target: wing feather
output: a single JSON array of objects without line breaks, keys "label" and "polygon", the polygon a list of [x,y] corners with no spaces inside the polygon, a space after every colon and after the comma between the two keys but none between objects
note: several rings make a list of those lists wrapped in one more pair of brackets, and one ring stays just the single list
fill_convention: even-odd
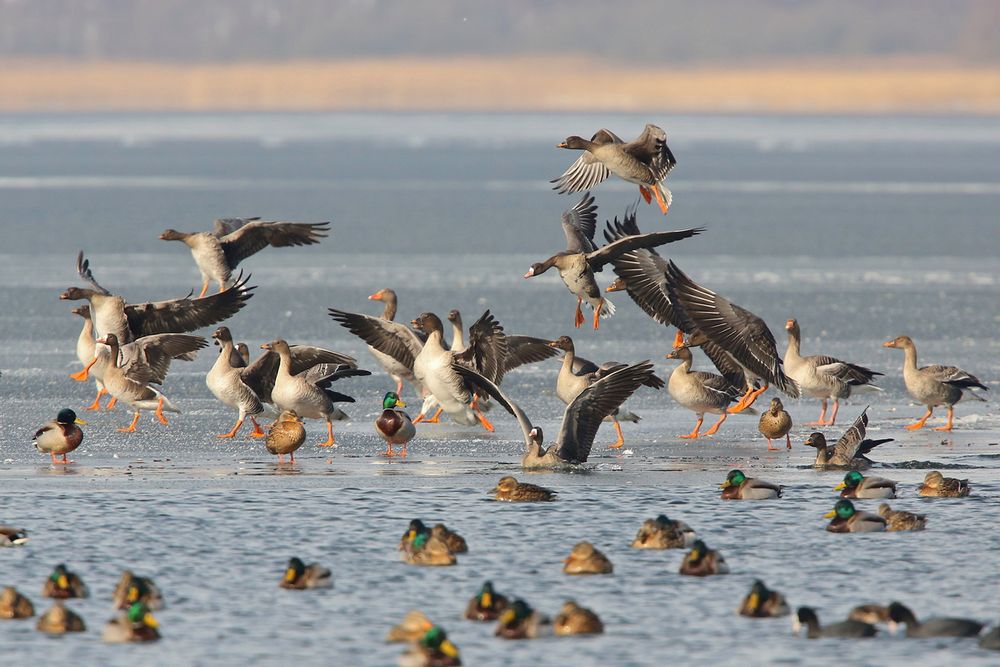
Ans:
[{"label": "wing feather", "polygon": [[331,308],[329,312],[330,316],[349,331],[363,340],[369,345],[379,351],[390,356],[408,369],[413,370],[414,360],[423,348],[423,343],[410,328],[400,323],[357,313],[352,313]]},{"label": "wing feather", "polygon": [[126,305],[124,309],[130,330],[136,338],[155,334],[189,332],[217,323],[230,317],[242,309],[253,295],[254,286],[247,286],[250,276],[239,277],[234,284],[222,292],[201,298],[192,299],[188,297],[175,300]]}]

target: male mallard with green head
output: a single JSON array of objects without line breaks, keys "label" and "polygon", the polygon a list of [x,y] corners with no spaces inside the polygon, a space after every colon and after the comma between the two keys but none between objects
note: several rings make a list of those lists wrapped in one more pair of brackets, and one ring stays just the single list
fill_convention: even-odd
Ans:
[{"label": "male mallard with green head", "polygon": [[755,580],[749,593],[744,599],[738,609],[738,613],[744,616],[758,618],[786,616],[791,612],[783,594],[769,589],[761,580]]},{"label": "male mallard with green head", "polygon": [[455,667],[462,665],[457,647],[448,639],[445,631],[439,626],[433,626],[416,643],[400,656],[399,663],[402,667]]},{"label": "male mallard with green head", "polygon": [[332,576],[330,570],[321,566],[317,563],[313,563],[307,566],[302,560],[293,556],[289,561],[283,578],[279,583],[280,587],[293,590],[301,590],[319,588],[327,588],[332,586]]},{"label": "male mallard with green head", "polygon": [[782,496],[783,487],[754,478],[748,478],[742,470],[735,469],[730,471],[726,480],[719,486],[722,490],[721,499],[757,500],[778,498]]},{"label": "male mallard with green head", "polygon": [[701,540],[696,540],[691,549],[682,562],[679,572],[683,575],[696,576],[705,576],[729,573],[729,568],[722,555],[718,551],[711,549]]},{"label": "male mallard with green head", "polygon": [[416,430],[414,425],[407,413],[396,408],[405,407],[406,405],[395,392],[390,391],[385,394],[383,401],[383,411],[375,422],[375,428],[378,433],[386,442],[388,447],[384,455],[388,457],[394,456],[392,445],[402,445],[403,449],[398,455],[407,456],[406,445],[415,436]]},{"label": "male mallard with green head", "polygon": [[855,532],[882,532],[886,530],[887,521],[880,516],[867,512],[856,510],[852,502],[846,499],[842,499],[837,502],[832,510],[823,516],[832,519],[825,529],[830,532],[840,533]]},{"label": "male mallard with green head", "polygon": [[55,568],[43,586],[42,596],[59,599],[76,598],[88,598],[88,590],[78,575],[67,570],[65,564],[59,564]]},{"label": "male mallard with green head", "polygon": [[885,478],[864,475],[857,471],[850,471],[845,476],[843,480],[834,490],[841,490],[840,497],[845,498],[873,499],[896,498],[896,482]]},{"label": "male mallard with green head", "polygon": [[497,619],[508,606],[508,599],[504,596],[495,592],[491,581],[486,581],[482,586],[479,592],[469,601],[464,615],[466,619],[478,621],[489,621]]},{"label": "male mallard with green head", "polygon": [[[78,418],[73,410],[67,408],[59,411],[54,421],[48,422],[34,434],[35,447],[41,452],[50,454],[53,464],[68,464],[73,462],[68,460],[67,455],[79,447],[83,440],[84,435],[79,426],[87,423],[83,420]],[[56,458],[57,453],[63,457],[61,461]]]},{"label": "male mallard with green head", "polygon": [[133,602],[126,611],[120,613],[106,624],[102,637],[103,641],[111,643],[134,643],[155,641],[161,638],[158,630],[159,624],[147,606],[141,602]]}]

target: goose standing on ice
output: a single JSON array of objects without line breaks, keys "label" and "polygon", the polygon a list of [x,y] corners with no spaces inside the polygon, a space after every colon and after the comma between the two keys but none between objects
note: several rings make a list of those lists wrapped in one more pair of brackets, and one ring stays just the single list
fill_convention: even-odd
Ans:
[{"label": "goose standing on ice", "polygon": [[168,424],[163,411],[181,413],[160,391],[150,386],[153,370],[143,363],[133,363],[126,369],[118,365],[119,351],[119,342],[115,334],[108,334],[97,341],[103,347],[98,347],[97,356],[103,359],[103,381],[110,394],[116,399],[133,408],[134,415],[131,423],[128,427],[117,429],[121,432],[134,432],[142,410],[152,410],[162,425]]}]

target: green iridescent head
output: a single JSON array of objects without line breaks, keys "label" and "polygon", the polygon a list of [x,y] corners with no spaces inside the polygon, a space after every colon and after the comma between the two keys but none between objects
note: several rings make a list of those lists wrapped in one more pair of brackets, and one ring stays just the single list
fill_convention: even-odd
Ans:
[{"label": "green iridescent head", "polygon": [[401,401],[397,393],[390,391],[385,394],[383,401],[383,409],[387,410],[396,408],[397,407],[405,407],[405,403]]},{"label": "green iridescent head", "polygon": [[836,503],[832,512],[827,515],[833,514],[840,519],[849,519],[857,512],[851,500],[843,499]]},{"label": "green iridescent head", "polygon": [[729,472],[725,481],[719,486],[724,489],[731,487],[738,487],[747,479],[745,474],[742,470],[734,469]]},{"label": "green iridescent head", "polygon": [[863,481],[864,477],[860,472],[854,471],[849,471],[845,476],[843,480],[844,486],[847,488],[852,488],[857,486]]},{"label": "green iridescent head", "polygon": [[128,620],[134,624],[140,624],[147,627],[154,628],[158,627],[158,623],[149,610],[146,605],[140,602],[135,602],[128,608],[127,615]]}]

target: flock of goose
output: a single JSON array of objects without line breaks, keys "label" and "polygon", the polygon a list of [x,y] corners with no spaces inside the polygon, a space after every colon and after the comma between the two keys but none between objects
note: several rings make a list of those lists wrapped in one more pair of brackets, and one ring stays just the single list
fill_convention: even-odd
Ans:
[{"label": "flock of goose", "polygon": [[[589,140],[572,135],[558,146],[583,153],[554,183],[560,193],[584,193],[561,217],[567,247],[530,266],[523,277],[532,278],[555,268],[575,300],[574,327],[586,325],[583,304],[593,309],[592,329],[616,311],[606,294],[623,291],[656,322],[676,329],[668,358],[680,361],[664,383],[649,361],[595,363],[579,357],[569,335],[550,340],[508,333],[488,309],[466,331],[459,311],[448,313],[449,333],[438,315],[425,311],[407,325],[396,320],[398,305],[395,291],[383,287],[368,298],[385,304],[378,317],[331,307],[330,318],[366,343],[373,358],[396,384],[386,393],[374,429],[387,442],[386,456],[404,455],[421,422],[438,422],[444,414],[456,424],[494,430],[485,412],[494,402],[515,417],[527,446],[521,464],[526,468],[572,468],[587,461],[601,423],[612,422],[617,436],[613,449],[625,443],[621,422],[634,418],[623,405],[640,387],[665,388],[673,399],[697,416],[695,427],[683,439],[715,435],[731,413],[752,412],[755,401],[771,386],[788,397],[808,396],[822,402],[816,425],[835,425],[841,401],[859,390],[874,389],[878,371],[825,355],[802,356],[801,329],[795,318],[785,322],[788,344],[782,356],[774,335],[762,319],[694,280],[655,249],[706,232],[701,228],[641,233],[637,223],[637,204],[605,224],[603,246],[597,239],[597,205],[589,190],[613,175],[637,185],[642,198],[668,212],[672,195],[662,184],[676,163],[661,128],[649,123],[637,139],[627,142],[602,129]],[[159,238],[187,244],[203,278],[199,296],[131,305],[99,284],[82,251],[77,260],[78,273],[88,286],[67,288],[60,299],[88,302],[72,310],[84,320],[76,346],[83,369],[71,377],[79,381],[95,379],[97,394],[88,410],[98,410],[105,395],[131,409],[132,422],[119,431],[134,432],[144,410],[166,425],[166,413],[180,412],[161,388],[173,360],[189,360],[209,343],[193,331],[216,325],[246,307],[256,288],[238,269],[240,262],[264,248],[316,244],[329,232],[329,223],[268,222],[257,219],[222,219],[211,232],[186,233],[167,229]],[[334,446],[333,422],[344,416],[336,404],[355,400],[333,389],[333,382],[367,374],[350,355],[275,338],[255,360],[225,325],[211,334],[220,352],[205,380],[209,391],[237,414],[233,428],[217,437],[236,438],[247,419],[272,455],[292,457],[306,437],[302,419],[323,420],[328,433],[320,447]],[[909,430],[923,427],[937,406],[947,408],[947,422],[936,430],[952,430],[956,402],[988,388],[973,375],[952,365],[917,366],[916,344],[907,336],[897,336],[883,345],[904,351],[903,378],[910,396],[927,411]],[[538,362],[562,354],[555,393],[566,406],[558,434],[547,446],[542,432],[503,386],[505,374],[523,365]],[[894,482],[850,472],[845,480],[844,498],[831,513],[830,531],[863,532],[924,523],[912,515],[892,521],[889,507],[880,516],[856,510],[849,499],[896,488]],[[840,469],[863,469],[871,463],[865,456],[882,441],[865,440],[866,411],[832,447],[818,431],[804,443],[817,449],[816,466]],[[35,434],[36,447],[61,465],[84,438],[75,412],[66,408]],[[428,624],[416,639],[414,664],[461,664],[442,629]],[[781,496],[781,488],[734,471],[724,486],[723,498],[756,499]],[[760,416],[760,431],[769,441],[784,439],[789,450],[792,422],[778,397]],[[416,527],[401,546],[409,560],[428,558],[441,540]],[[498,500],[537,500],[548,491],[507,477],[496,486]],[[720,574],[725,561],[699,541],[686,561]],[[798,615],[812,636],[838,634],[829,627],[820,629],[812,611],[803,608]],[[411,419],[401,398],[408,383],[422,402],[417,416]],[[525,601],[515,601],[506,613],[509,621],[522,621],[532,615]],[[718,373],[694,370],[692,348],[701,348]],[[751,593],[753,609],[768,607],[769,594],[762,584]],[[617,277],[603,292],[594,274],[610,265]],[[476,598],[487,607],[503,598],[484,588]],[[931,472],[925,485],[963,485]],[[719,415],[713,426],[702,432],[705,414]],[[259,421],[264,415],[273,421],[266,430]],[[589,612],[573,606],[565,614]]]}]

